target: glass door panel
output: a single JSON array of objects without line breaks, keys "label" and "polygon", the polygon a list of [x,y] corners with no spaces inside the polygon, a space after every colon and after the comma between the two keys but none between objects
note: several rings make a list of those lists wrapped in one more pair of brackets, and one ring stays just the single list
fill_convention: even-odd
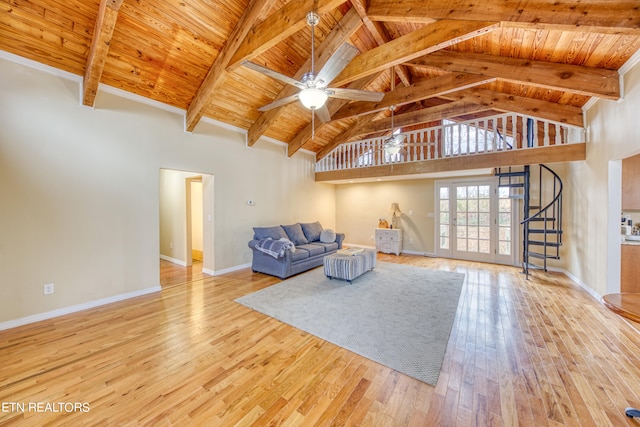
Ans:
[{"label": "glass door panel", "polygon": [[514,259],[513,252],[514,248],[513,241],[513,232],[518,229],[513,230],[514,218],[513,200],[510,196],[510,188],[506,187],[498,187],[498,204],[497,235],[497,239],[496,262],[507,263],[513,263]]},{"label": "glass door panel", "polygon": [[450,215],[450,208],[449,187],[441,187],[439,190],[439,245],[439,250],[450,251],[450,230],[451,226]]},{"label": "glass door panel", "polygon": [[455,204],[456,214],[454,224],[456,235],[455,245],[452,253],[455,258],[483,261],[492,261],[491,250],[492,249],[490,220],[491,212],[491,184],[472,184],[466,183],[464,184],[454,184],[453,188],[456,197]]}]

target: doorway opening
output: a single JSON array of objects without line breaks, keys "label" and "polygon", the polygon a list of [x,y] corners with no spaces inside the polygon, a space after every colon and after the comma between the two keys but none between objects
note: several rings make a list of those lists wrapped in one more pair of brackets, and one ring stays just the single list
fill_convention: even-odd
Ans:
[{"label": "doorway opening", "polygon": [[[159,235],[160,249],[161,271],[166,271],[170,267],[177,277],[189,278],[193,276],[192,268],[197,270],[197,275],[208,274],[213,275],[214,269],[214,203],[214,176],[205,173],[160,169],[160,187],[159,202],[160,226]],[[177,267],[189,270],[178,271]],[[164,281],[161,273],[161,283]],[[168,266],[166,262],[174,265]]]},{"label": "doorway opening", "polygon": [[186,196],[185,200],[186,208],[186,262],[187,266],[191,266],[195,262],[200,264],[203,260],[203,228],[204,224],[203,217],[203,195],[202,176],[194,176],[185,179],[185,192]]}]

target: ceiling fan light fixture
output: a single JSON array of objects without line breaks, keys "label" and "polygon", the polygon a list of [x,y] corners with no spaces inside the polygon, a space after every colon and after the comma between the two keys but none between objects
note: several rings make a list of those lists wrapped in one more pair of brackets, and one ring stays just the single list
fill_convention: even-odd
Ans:
[{"label": "ceiling fan light fixture", "polygon": [[306,88],[301,90],[299,94],[299,99],[305,108],[312,110],[318,109],[323,107],[328,98],[328,94],[324,90],[316,88],[310,87],[312,88]]},{"label": "ceiling fan light fixture", "polygon": [[400,150],[400,147],[398,146],[387,146],[389,147],[385,147],[385,152],[390,156],[398,154]]},{"label": "ceiling fan light fixture", "polygon": [[393,136],[385,140],[384,149],[385,153],[389,155],[394,155],[398,154],[401,148],[401,141],[400,141]]}]

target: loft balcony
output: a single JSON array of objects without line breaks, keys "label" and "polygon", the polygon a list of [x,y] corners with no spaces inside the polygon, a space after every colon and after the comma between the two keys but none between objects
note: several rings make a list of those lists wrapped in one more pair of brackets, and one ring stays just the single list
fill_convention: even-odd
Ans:
[{"label": "loft balcony", "polygon": [[503,114],[460,122],[445,121],[440,125],[403,133],[405,139],[401,150],[396,154],[391,154],[384,149],[388,135],[342,144],[316,163],[315,181],[333,181],[375,178],[379,177],[430,176],[455,173],[468,174],[474,171],[484,171],[499,167],[586,160],[586,147],[583,128],[555,122],[536,119],[516,114]]}]

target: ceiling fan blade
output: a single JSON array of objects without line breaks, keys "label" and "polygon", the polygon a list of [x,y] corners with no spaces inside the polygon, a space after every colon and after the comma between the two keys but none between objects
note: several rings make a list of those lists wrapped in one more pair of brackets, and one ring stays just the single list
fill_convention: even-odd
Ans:
[{"label": "ceiling fan blade", "polygon": [[290,84],[300,88],[304,88],[304,85],[300,82],[292,78],[278,72],[254,63],[249,61],[243,61],[242,65],[248,68],[266,75],[280,81],[284,83]]},{"label": "ceiling fan blade", "polygon": [[277,108],[292,102],[298,99],[298,94],[293,94],[295,95],[288,96],[265,105],[259,108],[258,110],[262,112]]},{"label": "ceiling fan blade", "polygon": [[326,87],[331,81],[335,79],[340,72],[344,69],[359,52],[357,48],[347,43],[343,43],[328,60],[318,73],[315,80],[320,87]]},{"label": "ceiling fan blade", "polygon": [[326,104],[321,107],[322,108],[316,109],[314,110],[319,119],[324,123],[330,122],[331,120],[330,114]]},{"label": "ceiling fan blade", "polygon": [[330,97],[349,100],[362,101],[378,102],[382,100],[384,96],[384,92],[377,92],[361,90],[352,89],[334,88],[329,88],[328,91],[330,93]]}]

